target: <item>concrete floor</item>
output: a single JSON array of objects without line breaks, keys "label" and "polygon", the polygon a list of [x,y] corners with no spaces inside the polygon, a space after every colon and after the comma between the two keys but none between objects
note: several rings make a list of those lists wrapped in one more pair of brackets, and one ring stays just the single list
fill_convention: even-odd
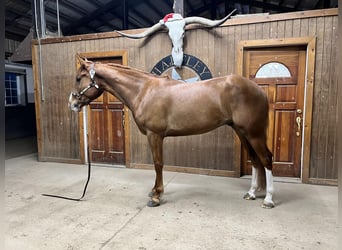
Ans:
[{"label": "concrete floor", "polygon": [[168,172],[164,174],[165,192],[162,206],[155,208],[146,207],[147,195],[154,182],[154,172],[149,170],[97,167],[93,167],[91,181],[84,201],[76,202],[41,196],[42,192],[77,197],[81,195],[86,178],[87,168],[83,165],[78,165],[38,162],[35,153],[6,160],[5,202],[7,228],[5,236],[5,246],[7,250],[38,249],[69,249],[91,249],[166,250],[211,249],[215,250],[226,249],[337,249],[337,187],[275,182],[275,196],[276,208],[269,210],[261,208],[262,193],[256,201],[246,201],[241,198],[249,188],[250,180],[244,179],[205,176]]}]

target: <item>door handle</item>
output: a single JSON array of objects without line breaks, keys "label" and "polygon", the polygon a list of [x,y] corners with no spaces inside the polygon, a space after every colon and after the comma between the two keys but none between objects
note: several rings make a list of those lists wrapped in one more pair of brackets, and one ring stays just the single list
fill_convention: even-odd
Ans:
[{"label": "door handle", "polygon": [[301,126],[301,117],[297,116],[299,117],[296,117],[297,130],[296,135],[298,138],[300,136]]}]

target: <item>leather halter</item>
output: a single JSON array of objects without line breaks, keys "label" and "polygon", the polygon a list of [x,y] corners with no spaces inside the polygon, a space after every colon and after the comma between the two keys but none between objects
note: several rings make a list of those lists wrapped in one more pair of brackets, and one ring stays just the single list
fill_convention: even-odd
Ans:
[{"label": "leather halter", "polygon": [[90,68],[89,73],[91,79],[91,83],[90,81],[89,85],[79,92],[73,92],[72,95],[79,100],[80,100],[83,95],[90,99],[89,97],[84,94],[89,90],[89,89],[93,87],[97,89],[99,89],[99,87],[94,78],[95,75],[94,64],[91,64]]}]

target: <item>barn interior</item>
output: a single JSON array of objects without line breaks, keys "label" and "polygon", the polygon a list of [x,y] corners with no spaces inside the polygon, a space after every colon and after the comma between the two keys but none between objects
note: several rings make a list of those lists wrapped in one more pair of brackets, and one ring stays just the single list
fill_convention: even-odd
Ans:
[{"label": "barn interior", "polygon": [[[307,172],[305,182],[301,171],[296,178],[275,177],[275,208],[266,210],[260,207],[265,192],[258,192],[255,202],[241,199],[250,186],[251,176],[229,172],[220,176],[220,171],[204,169],[191,171],[186,168],[177,167],[164,172],[165,184],[165,193],[160,207],[150,208],[146,206],[147,195],[154,180],[154,173],[150,166],[136,167],[93,164],[91,181],[84,200],[76,202],[44,197],[42,193],[78,198],[86,180],[86,149],[83,153],[83,159],[59,159],[40,154],[38,144],[49,147],[50,141],[56,143],[51,135],[44,141],[41,136],[40,111],[49,100],[42,99],[40,85],[35,85],[34,81],[40,78],[37,69],[42,60],[38,57],[40,45],[44,48],[54,47],[53,55],[58,55],[58,48],[65,52],[65,44],[78,44],[93,51],[97,50],[94,40],[100,38],[108,43],[103,47],[114,48],[106,41],[115,38],[123,44],[127,41],[127,47],[140,47],[132,50],[135,56],[144,43],[121,39],[112,31],[119,30],[136,33],[157,23],[168,13],[179,12],[185,17],[196,16],[217,20],[236,9],[232,18],[262,18],[264,23],[272,19],[272,15],[284,14],[279,22],[292,23],[294,36],[306,41],[297,46],[302,52],[313,39],[305,34],[319,33],[317,44],[324,44],[323,38],[325,33],[334,39],[328,46],[315,49],[322,78],[313,97],[319,100],[315,112],[321,115],[330,110],[321,120],[336,121],[335,88],[337,84],[335,71],[324,72],[325,61],[335,62],[336,22],[338,0],[167,0],[163,1],[141,0],[5,0],[5,70],[10,87],[5,92],[5,179],[5,214],[7,225],[5,236],[7,249],[237,249],[338,249],[339,230],[337,204],[337,170],[335,140],[336,124],[316,120],[312,130],[314,149],[311,154],[302,156],[301,161],[315,161],[312,173]],[[228,22],[226,34],[235,28],[242,34],[244,29]],[[17,82],[15,90],[10,83],[14,78]],[[199,32],[195,29],[189,31],[186,36]],[[247,21],[241,25],[246,27],[254,22]],[[256,45],[245,43],[251,48]],[[295,31],[296,26],[303,30]],[[320,170],[319,165],[326,166]],[[72,45],[70,51],[74,52]]]},{"label": "barn interior", "polygon": [[[23,84],[24,95],[20,105],[5,104],[5,126],[6,158],[37,151],[35,113],[33,90],[31,41],[32,39],[108,32],[116,30],[124,30],[144,28],[154,25],[168,13],[173,12],[173,0],[159,1],[146,0],[142,1],[134,0],[115,1],[103,0],[99,1],[81,0],[72,1],[68,0],[5,0],[5,50],[6,72],[13,72],[25,77]],[[302,0],[256,0],[252,1],[222,0],[210,1],[206,0],[178,1],[184,17],[191,16],[198,16],[213,19],[220,19],[229,13],[234,9],[238,9],[233,15],[241,15],[261,13],[284,13],[300,11],[334,8],[338,7],[338,0]],[[18,139],[23,146],[18,149],[15,145],[18,145]],[[15,152],[11,148],[16,148]]]}]

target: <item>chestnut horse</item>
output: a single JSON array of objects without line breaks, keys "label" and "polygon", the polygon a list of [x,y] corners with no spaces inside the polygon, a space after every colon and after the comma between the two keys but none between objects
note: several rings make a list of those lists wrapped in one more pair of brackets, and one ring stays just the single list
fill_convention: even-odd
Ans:
[{"label": "chestnut horse", "polygon": [[252,181],[250,189],[245,195],[245,199],[254,200],[256,190],[266,188],[266,195],[262,206],[266,208],[274,208],[273,196],[272,155],[266,144],[266,131],[268,123],[268,101],[265,93],[257,84],[243,77],[236,75],[215,78],[190,84],[164,77],[158,76],[132,68],[112,63],[95,63],[79,57],[80,67],[77,73],[75,91],[70,94],[69,101],[69,106],[71,110],[78,112],[86,105],[106,91],[115,96],[130,109],[140,131],[147,136],[152,153],[156,175],[155,184],[150,194],[151,198],[147,206],[158,206],[160,202],[160,197],[164,190],[162,173],[163,167],[163,139],[168,136],[181,136],[205,133],[223,125],[228,125],[232,127],[239,137],[243,145],[248,152],[253,164],[252,171]]}]

